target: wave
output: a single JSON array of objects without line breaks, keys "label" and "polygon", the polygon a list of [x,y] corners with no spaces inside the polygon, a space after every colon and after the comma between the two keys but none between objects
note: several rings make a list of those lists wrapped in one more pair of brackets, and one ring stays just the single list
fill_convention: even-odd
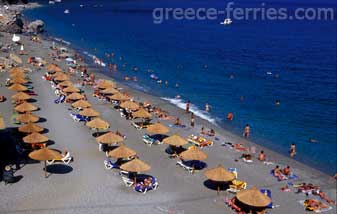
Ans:
[{"label": "wave", "polygon": [[[211,116],[210,114],[205,111],[201,110],[196,106],[194,104],[190,104],[190,111],[194,113],[195,115],[216,125],[216,119]],[[184,99],[171,98],[165,97],[161,97],[161,99],[165,100],[178,107],[185,110],[186,105],[186,101],[182,100]]]}]

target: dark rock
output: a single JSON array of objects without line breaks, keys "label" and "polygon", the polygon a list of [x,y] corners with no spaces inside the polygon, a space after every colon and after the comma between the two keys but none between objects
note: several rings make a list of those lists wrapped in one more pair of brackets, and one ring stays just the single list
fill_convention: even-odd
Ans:
[{"label": "dark rock", "polygon": [[27,31],[31,33],[40,33],[44,31],[44,22],[41,20],[36,20],[32,22],[28,25],[28,27]]},{"label": "dark rock", "polygon": [[20,16],[13,16],[11,19],[6,22],[0,24],[0,31],[11,33],[22,33],[22,30],[24,25],[22,20]]}]

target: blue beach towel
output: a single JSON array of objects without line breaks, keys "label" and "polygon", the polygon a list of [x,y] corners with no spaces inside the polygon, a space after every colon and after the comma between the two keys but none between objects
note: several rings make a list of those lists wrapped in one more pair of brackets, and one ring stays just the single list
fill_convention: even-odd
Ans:
[{"label": "blue beach towel", "polygon": [[[271,199],[272,199],[271,190],[267,189],[260,189],[261,193],[265,194],[266,195]],[[273,204],[271,201],[271,203],[267,205],[267,208],[273,208]]]}]

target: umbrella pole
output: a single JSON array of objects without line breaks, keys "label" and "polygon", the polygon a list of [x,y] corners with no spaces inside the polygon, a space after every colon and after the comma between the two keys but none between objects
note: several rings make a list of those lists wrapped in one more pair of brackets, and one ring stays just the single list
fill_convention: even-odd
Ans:
[{"label": "umbrella pole", "polygon": [[219,195],[220,190],[220,186],[218,184],[217,189],[217,195]]},{"label": "umbrella pole", "polygon": [[47,171],[46,166],[46,161],[44,161],[44,168],[45,174],[45,178],[47,178],[47,172],[46,169]]}]

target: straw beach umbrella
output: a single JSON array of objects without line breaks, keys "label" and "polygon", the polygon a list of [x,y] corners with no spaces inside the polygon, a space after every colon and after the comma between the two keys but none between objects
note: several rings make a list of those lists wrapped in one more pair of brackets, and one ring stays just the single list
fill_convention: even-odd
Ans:
[{"label": "straw beach umbrella", "polygon": [[33,144],[38,143],[43,143],[48,141],[49,139],[45,136],[39,133],[35,132],[32,133],[23,138],[23,140],[25,143],[29,143]]},{"label": "straw beach umbrella", "polygon": [[87,108],[79,112],[80,115],[88,117],[95,117],[100,115],[100,113],[95,110],[91,108]]},{"label": "straw beach umbrella", "polygon": [[149,171],[151,168],[151,166],[144,162],[139,159],[134,159],[126,163],[121,165],[120,168],[123,170],[130,172],[140,172]]},{"label": "straw beach umbrella", "polygon": [[62,72],[62,70],[58,65],[54,64],[50,64],[47,66],[47,70],[52,73],[55,72]]},{"label": "straw beach umbrella", "polygon": [[45,148],[41,148],[43,149],[36,150],[30,153],[29,152],[29,157],[34,160],[43,161],[44,163],[45,179],[47,176],[46,161],[48,160],[61,159],[62,157],[62,155],[57,151],[51,149]]},{"label": "straw beach umbrella", "polygon": [[29,89],[27,87],[20,84],[14,83],[16,84],[14,84],[9,87],[8,88],[8,89],[18,91],[26,91]]},{"label": "straw beach umbrella", "polygon": [[11,79],[19,78],[24,79],[26,79],[26,75],[23,73],[11,73],[10,76]]},{"label": "straw beach umbrella", "polygon": [[9,58],[18,64],[22,64],[23,62],[21,58],[15,54],[11,53],[9,56]]},{"label": "straw beach umbrella", "polygon": [[77,88],[73,86],[68,86],[67,88],[63,89],[63,92],[70,93],[80,92],[81,91]]},{"label": "straw beach umbrella", "polygon": [[20,114],[16,116],[16,120],[21,122],[24,123],[34,123],[38,121],[39,119],[39,117],[35,115],[28,113],[30,114],[25,113],[27,114]]},{"label": "straw beach umbrella", "polygon": [[105,121],[100,118],[96,118],[86,123],[86,127],[87,126],[93,129],[98,130],[103,130],[108,129],[110,125],[109,124],[109,123]]},{"label": "straw beach umbrella", "polygon": [[109,132],[107,133],[102,135],[96,138],[96,141],[102,144],[115,144],[123,142],[124,138],[118,135],[111,132]]},{"label": "straw beach umbrella", "polygon": [[82,100],[78,100],[80,101],[77,101],[73,103],[72,102],[72,107],[77,108],[86,108],[91,107],[91,105],[88,101]]},{"label": "straw beach umbrella", "polygon": [[108,80],[104,80],[100,82],[97,86],[99,89],[103,89],[112,88],[116,86],[117,85],[113,82]]},{"label": "straw beach umbrella", "polygon": [[31,96],[26,93],[22,92],[19,92],[17,93],[11,97],[12,99],[17,100],[28,100],[32,98]]},{"label": "straw beach umbrella", "polygon": [[12,68],[9,72],[11,73],[9,74],[18,73],[25,73],[25,69],[22,67],[16,67]]},{"label": "straw beach umbrella", "polygon": [[169,128],[168,128],[160,123],[159,122],[154,124],[153,124],[147,127],[147,131],[153,134],[167,134],[165,133],[169,132]]},{"label": "straw beach umbrella", "polygon": [[109,151],[108,156],[116,159],[124,158],[128,158],[136,155],[136,151],[135,151],[128,147],[124,145],[120,145],[119,147],[113,150]]},{"label": "straw beach umbrella", "polygon": [[6,127],[4,120],[1,114],[0,117],[0,130],[7,128]]},{"label": "straw beach umbrella", "polygon": [[28,124],[22,126],[17,129],[21,132],[27,133],[40,132],[41,132],[45,129],[40,126],[36,124],[32,123],[28,123]]},{"label": "straw beach umbrella", "polygon": [[242,190],[236,194],[236,198],[241,202],[247,205],[254,207],[266,207],[271,203],[271,199],[267,196],[259,191],[256,187],[254,187],[250,188],[252,189]]},{"label": "straw beach umbrella", "polygon": [[197,148],[198,147],[192,146],[194,147],[191,147],[187,150],[181,153],[180,156],[182,159],[187,160],[203,160],[207,159],[208,155],[204,152]]},{"label": "straw beach umbrella", "polygon": [[130,97],[122,94],[120,93],[116,93],[118,94],[115,94],[111,96],[107,97],[110,98],[111,100],[124,101],[130,100]]},{"label": "straw beach umbrella", "polygon": [[34,111],[38,109],[39,108],[34,105],[26,102],[23,103],[15,107],[15,110],[22,113],[27,112],[29,112]]},{"label": "straw beach umbrella", "polygon": [[109,88],[105,89],[101,91],[100,92],[100,93],[105,94],[115,94],[119,93],[119,91],[113,88]]},{"label": "straw beach umbrella", "polygon": [[132,110],[132,111],[135,110],[139,109],[139,105],[137,103],[130,101],[126,101],[120,104],[121,109],[122,108]]},{"label": "straw beach umbrella", "polygon": [[21,76],[14,76],[12,80],[11,81],[11,82],[19,84],[24,84],[28,82],[28,81]]},{"label": "straw beach umbrella", "polygon": [[[204,175],[210,180],[217,182],[227,182],[231,181],[235,179],[235,175],[227,170],[220,164],[215,168],[209,169],[204,172]],[[217,190],[217,194],[219,194],[220,188],[220,187],[218,184]]]},{"label": "straw beach umbrella", "polygon": [[140,108],[139,110],[133,113],[132,114],[134,118],[142,118],[146,119],[147,118],[151,118],[152,116],[152,114],[147,111],[143,108]]},{"label": "straw beach umbrella", "polygon": [[84,98],[84,96],[80,94],[75,92],[76,93],[73,93],[67,96],[67,99],[72,100],[79,100]]},{"label": "straw beach umbrella", "polygon": [[174,146],[182,146],[188,143],[187,140],[182,137],[178,135],[173,135],[169,137],[168,137],[163,140],[164,143]]},{"label": "straw beach umbrella", "polygon": [[71,81],[67,80],[65,81],[64,81],[58,84],[58,86],[66,87],[73,86],[73,83]]},{"label": "straw beach umbrella", "polygon": [[64,81],[69,80],[69,76],[63,73],[58,73],[55,78],[56,81]]}]

